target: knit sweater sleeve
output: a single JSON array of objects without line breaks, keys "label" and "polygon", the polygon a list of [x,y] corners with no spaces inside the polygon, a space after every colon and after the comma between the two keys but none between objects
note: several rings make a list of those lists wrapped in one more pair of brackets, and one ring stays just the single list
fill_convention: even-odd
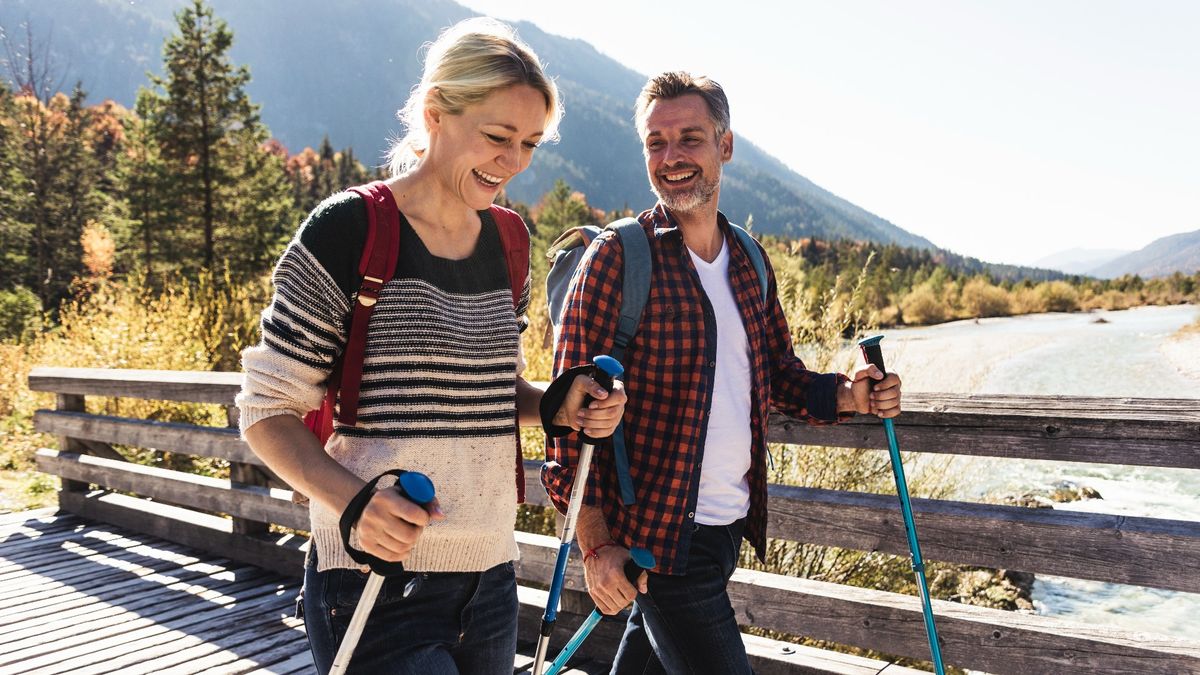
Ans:
[{"label": "knit sweater sleeve", "polygon": [[346,320],[351,308],[351,290],[366,228],[361,199],[339,195],[328,199],[314,210],[285,250],[272,275],[274,294],[261,319],[261,342],[242,353],[244,376],[242,389],[236,398],[242,433],[261,419],[280,415],[292,415],[300,418],[320,405],[334,360],[343,348],[346,338]]}]

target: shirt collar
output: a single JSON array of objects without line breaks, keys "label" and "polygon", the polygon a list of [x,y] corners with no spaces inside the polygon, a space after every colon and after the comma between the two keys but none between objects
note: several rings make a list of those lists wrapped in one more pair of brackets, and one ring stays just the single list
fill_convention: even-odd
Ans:
[{"label": "shirt collar", "polygon": [[[651,209],[643,213],[639,219],[644,224],[649,223],[655,231],[665,236],[682,237],[677,221],[666,206],[660,201]],[[723,213],[718,210],[717,215],[717,223],[728,246],[731,239],[732,232],[729,221]]]},{"label": "shirt collar", "polygon": [[[651,224],[658,230],[678,230],[678,224],[674,216],[661,201],[656,203],[653,208],[643,213],[640,219],[643,223],[648,219]],[[729,221],[723,213],[719,209],[717,213],[718,227],[726,234],[730,233]]]}]

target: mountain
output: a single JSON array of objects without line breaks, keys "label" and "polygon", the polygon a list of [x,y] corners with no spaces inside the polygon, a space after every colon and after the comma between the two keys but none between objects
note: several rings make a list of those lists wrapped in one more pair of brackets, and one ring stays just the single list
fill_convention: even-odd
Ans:
[{"label": "mountain", "polygon": [[1112,278],[1128,274],[1146,278],[1167,276],[1179,271],[1189,275],[1200,271],[1200,230],[1172,235],[1155,240],[1142,249],[1122,256],[1090,270],[1088,274],[1103,278]]},{"label": "mountain", "polygon": [[[474,13],[450,0],[212,0],[217,15],[227,21],[234,34],[233,61],[249,67],[253,78],[248,91],[274,136],[292,151],[319,144],[327,134],[335,147],[353,147],[360,158],[381,158],[389,139],[402,131],[394,115],[419,77],[420,47],[445,27]],[[542,146],[531,167],[508,187],[513,199],[534,203],[560,177],[587,196],[590,203],[607,210],[629,207],[639,211],[653,203],[632,118],[632,104],[646,78],[580,41],[551,35],[528,23],[518,23],[519,35],[533,47],[560,86],[567,113],[561,128],[562,142]],[[94,101],[110,98],[124,105],[132,105],[138,86],[149,86],[146,71],[161,72],[161,43],[174,29],[173,13],[188,3],[181,0],[5,0],[0,5],[0,24],[17,43],[25,40],[20,24],[28,20],[36,39],[45,39],[68,87],[79,79]],[[933,244],[817,186],[746,140],[739,138],[733,161],[726,167],[721,196],[722,210],[736,222],[745,222],[752,214],[756,232],[827,238],[841,237],[928,248]],[[735,120],[739,102],[732,101]]]},{"label": "mountain", "polygon": [[1033,267],[1059,270],[1068,274],[1088,274],[1091,270],[1130,252],[1126,250],[1116,249],[1096,249],[1072,248],[1043,257],[1032,263]]}]

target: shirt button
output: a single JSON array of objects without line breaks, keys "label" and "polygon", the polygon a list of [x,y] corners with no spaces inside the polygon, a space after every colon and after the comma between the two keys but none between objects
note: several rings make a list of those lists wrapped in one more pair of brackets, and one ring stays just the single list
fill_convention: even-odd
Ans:
[{"label": "shirt button", "polygon": [[688,518],[690,519],[694,519],[695,515],[695,513],[693,512],[689,512],[688,514]]},{"label": "shirt button", "polygon": [[713,368],[715,368],[716,364],[715,360],[709,361],[708,366],[708,367]]}]

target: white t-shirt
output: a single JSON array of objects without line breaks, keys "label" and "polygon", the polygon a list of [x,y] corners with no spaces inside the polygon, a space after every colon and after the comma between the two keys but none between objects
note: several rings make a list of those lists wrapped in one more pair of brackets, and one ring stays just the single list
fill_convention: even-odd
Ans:
[{"label": "white t-shirt", "polygon": [[729,248],[723,241],[721,252],[711,264],[689,251],[703,287],[713,309],[717,328],[716,371],[713,395],[703,451],[700,483],[696,512],[696,522],[707,525],[722,525],[734,522],[748,514],[750,499],[748,476],[751,466],[751,446],[752,442],[750,413],[751,397],[750,360],[747,336],[729,279]]}]

